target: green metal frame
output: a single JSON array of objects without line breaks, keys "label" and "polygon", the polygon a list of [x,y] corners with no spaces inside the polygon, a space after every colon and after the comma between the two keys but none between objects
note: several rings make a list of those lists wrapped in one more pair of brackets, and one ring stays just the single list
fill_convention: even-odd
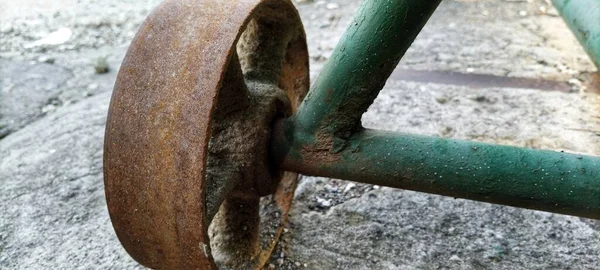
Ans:
[{"label": "green metal frame", "polygon": [[[361,116],[372,103],[401,58],[438,5],[440,0],[427,1],[419,0],[364,1],[354,20],[344,35],[295,115],[289,118],[276,121],[273,129],[270,150],[273,161],[285,170],[298,172],[308,175],[324,176],[469,199],[591,218],[600,219],[600,158],[596,157],[489,144],[363,129],[360,122]],[[584,25],[596,29],[595,34],[583,34],[585,40],[593,40],[588,50],[593,58],[600,56],[599,35],[600,23],[588,26],[595,17],[587,13]],[[557,6],[565,14],[575,14],[582,12],[566,4]],[[600,10],[596,9],[596,22],[599,18]]]},{"label": "green metal frame", "polygon": [[582,45],[598,69],[600,69],[600,0],[579,0],[575,1],[567,0],[552,0],[553,4],[557,9],[571,30]]}]

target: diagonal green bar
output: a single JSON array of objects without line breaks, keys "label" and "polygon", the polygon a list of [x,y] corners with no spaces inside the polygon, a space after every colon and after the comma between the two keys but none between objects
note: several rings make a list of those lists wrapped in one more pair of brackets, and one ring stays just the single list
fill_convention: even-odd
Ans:
[{"label": "diagonal green bar", "polygon": [[599,70],[600,68],[600,0],[551,0],[571,30],[575,35]]},{"label": "diagonal green bar", "polygon": [[353,135],[344,149],[338,152],[313,144],[311,137],[298,131],[292,120],[282,120],[275,125],[271,148],[272,157],[279,162],[282,169],[311,175],[336,178],[474,200],[585,217],[589,218],[600,219],[600,158],[596,157],[474,142],[370,130],[365,130]]},{"label": "diagonal green bar", "polygon": [[387,79],[438,5],[441,0],[364,0],[355,17],[335,48],[330,60],[326,63],[300,107],[296,116],[299,125],[305,132],[315,134],[321,130],[344,138],[360,127],[360,117],[368,108],[384,85]]}]

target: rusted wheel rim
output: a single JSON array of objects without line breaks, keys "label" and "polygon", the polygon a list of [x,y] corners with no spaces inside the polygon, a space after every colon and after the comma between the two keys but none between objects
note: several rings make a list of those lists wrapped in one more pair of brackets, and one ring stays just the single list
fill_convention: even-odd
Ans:
[{"label": "rusted wheel rim", "polygon": [[[120,241],[130,255],[141,264],[153,268],[215,269],[208,232],[212,217],[224,199],[231,205],[231,193],[236,193],[235,199],[248,197],[243,188],[250,187],[252,194],[276,191],[272,200],[279,217],[276,228],[260,240],[263,244],[258,253],[239,257],[251,262],[227,261],[222,266],[236,268],[249,266],[261,267],[267,260],[280,234],[290,206],[296,182],[296,174],[286,173],[266,188],[249,183],[222,183],[208,182],[207,161],[211,156],[211,133],[215,127],[223,124],[223,108],[234,108],[240,105],[235,95],[250,93],[248,100],[256,99],[256,85],[271,84],[284,90],[289,100],[285,107],[294,111],[308,90],[308,57],[305,38],[298,14],[289,1],[267,0],[229,1],[207,0],[166,0],[152,12],[141,27],[130,47],[119,72],[112,97],[106,128],[104,160],[105,193],[111,220]],[[285,108],[276,112],[269,112],[268,118],[285,112]]]}]

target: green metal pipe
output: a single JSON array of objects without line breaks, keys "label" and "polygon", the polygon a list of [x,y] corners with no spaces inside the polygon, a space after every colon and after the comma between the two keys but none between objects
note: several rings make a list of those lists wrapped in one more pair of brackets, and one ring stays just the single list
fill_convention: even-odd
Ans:
[{"label": "green metal pipe", "polygon": [[343,149],[333,150],[333,144],[323,144],[323,138],[317,143],[312,136],[297,130],[297,124],[290,119],[277,122],[272,133],[271,155],[283,170],[298,172],[302,174],[335,178],[480,201],[579,216],[589,218],[600,219],[600,158],[596,157],[474,142],[370,130],[364,130],[352,135]]},{"label": "green metal pipe", "polygon": [[364,0],[352,23],[346,31],[332,54],[331,58],[325,65],[304,101],[299,108],[296,117],[300,126],[308,133],[317,134],[320,130],[342,137],[347,137],[360,126],[361,115],[366,111],[384,85],[387,79],[424,25],[439,4],[440,0],[382,0],[374,1]]},{"label": "green metal pipe", "polygon": [[311,175],[337,178],[481,201],[600,219],[600,158],[594,157],[489,144],[369,130],[364,130],[360,124],[360,117],[372,102],[399,61],[440,1],[425,1],[413,0],[391,1],[364,1],[355,19],[344,35],[295,115],[288,119],[277,121],[272,132],[270,151],[273,162],[285,170]]},{"label": "green metal pipe", "polygon": [[553,3],[571,30],[583,46],[585,50],[598,69],[600,69],[600,0],[552,0]]}]

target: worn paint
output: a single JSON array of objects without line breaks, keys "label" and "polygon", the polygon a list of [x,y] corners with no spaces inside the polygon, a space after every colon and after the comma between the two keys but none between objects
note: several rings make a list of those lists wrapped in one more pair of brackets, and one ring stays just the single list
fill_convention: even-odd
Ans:
[{"label": "worn paint", "polygon": [[[105,139],[104,166],[105,188],[110,217],[118,237],[129,254],[140,263],[151,268],[184,269],[212,269],[217,267],[211,255],[218,253],[226,259],[218,265],[234,268],[261,267],[272,250],[277,238],[269,238],[266,250],[259,250],[257,230],[244,233],[238,221],[247,222],[250,229],[257,226],[258,214],[255,207],[260,195],[275,192],[282,217],[281,229],[290,205],[297,175],[288,173],[281,179],[282,174],[269,167],[266,153],[270,123],[275,116],[284,116],[295,109],[306,93],[308,84],[308,61],[304,33],[297,13],[290,1],[266,0],[215,1],[167,0],[158,6],[144,22],[129,49],[119,73],[110,106]],[[211,244],[208,232],[213,216],[217,216],[215,224],[219,233]],[[280,31],[269,26],[282,20],[290,23]],[[234,158],[220,159],[218,154],[240,151]],[[235,149],[245,139],[250,140],[243,150]],[[261,46],[240,48],[257,41]],[[244,211],[239,209],[240,203],[249,205]],[[233,136],[231,144],[227,144],[227,136]],[[247,137],[237,137],[243,131]],[[220,205],[222,212],[216,213]]]},{"label": "worn paint", "polygon": [[567,0],[552,0],[553,4],[557,9],[571,30],[575,35],[584,48],[587,53],[598,69],[600,69],[600,0],[579,0],[575,1]]},{"label": "worn paint", "polygon": [[360,126],[360,117],[369,106],[404,53],[440,1],[364,1],[355,19],[346,32],[297,113],[293,117],[277,121],[274,127],[271,145],[271,154],[283,169],[310,175],[330,177],[456,197],[593,218],[600,219],[600,158],[563,153],[414,135],[367,130]]},{"label": "worn paint", "polygon": [[412,0],[396,1],[392,0],[364,1],[358,11],[349,27],[334,50],[330,59],[322,69],[305,100],[301,105],[295,117],[300,128],[307,133],[315,135],[321,132],[332,134],[343,139],[351,134],[360,127],[360,117],[372,103],[401,58],[412,43],[426,22],[441,1],[437,0],[430,1]]},{"label": "worn paint", "polygon": [[275,126],[272,152],[279,161],[282,168],[308,175],[336,178],[455,197],[597,219],[600,219],[600,157],[539,150],[425,136],[369,130],[363,130],[352,135],[345,149],[337,153],[323,149],[320,155],[307,155],[303,149],[311,141],[295,130],[295,124],[289,120],[280,120]]}]

